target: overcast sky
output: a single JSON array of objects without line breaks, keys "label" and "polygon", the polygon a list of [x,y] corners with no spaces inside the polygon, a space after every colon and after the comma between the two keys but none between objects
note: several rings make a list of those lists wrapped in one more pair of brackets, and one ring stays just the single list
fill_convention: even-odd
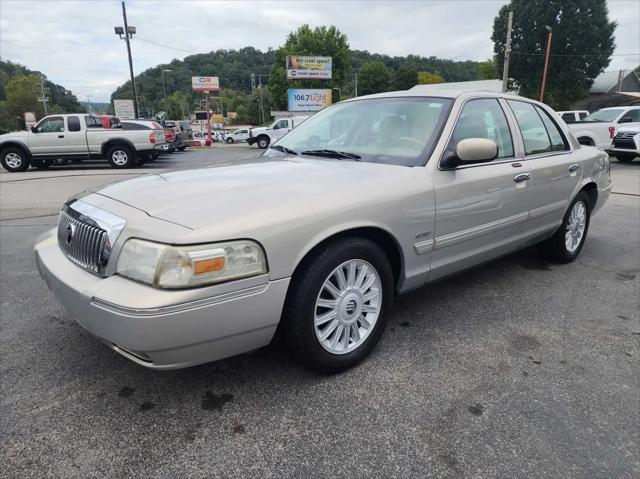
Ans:
[{"label": "overcast sky", "polygon": [[[492,55],[491,35],[493,20],[501,6],[508,2],[499,0],[401,1],[226,1],[128,0],[127,7],[129,24],[137,27],[137,34],[132,42],[134,69],[136,74],[150,67],[195,53],[252,46],[262,50],[283,44],[288,33],[304,23],[312,25],[335,25],[348,36],[351,48],[393,55],[415,54],[460,60],[484,60]],[[113,90],[129,78],[125,44],[114,35],[113,26],[122,25],[121,1],[111,0],[41,1],[19,0],[0,0],[0,57],[43,72],[49,79],[70,89],[84,102],[89,95],[93,101],[108,101]],[[619,23],[616,33],[617,50],[609,69],[634,68],[640,61],[640,0],[608,0],[610,16]],[[148,42],[170,45],[172,49]]]}]

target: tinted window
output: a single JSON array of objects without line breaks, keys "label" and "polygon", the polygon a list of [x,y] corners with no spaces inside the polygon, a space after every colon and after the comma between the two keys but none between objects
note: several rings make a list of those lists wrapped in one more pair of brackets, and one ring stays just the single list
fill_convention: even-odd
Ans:
[{"label": "tinted window", "polygon": [[286,120],[279,120],[273,127],[273,129],[280,129],[287,128],[288,126],[288,121]]},{"label": "tinted window", "polygon": [[125,130],[147,130],[151,129],[150,127],[140,124],[136,123],[122,122],[122,129]]},{"label": "tinted window", "polygon": [[[358,100],[335,104],[310,117],[278,141],[278,145],[300,152],[308,150],[331,149],[360,156],[360,161],[410,166],[421,166],[425,164],[441,132],[443,124],[450,110],[451,100],[433,97],[412,97],[408,98],[378,98]],[[279,155],[283,154],[270,149],[267,154]]]},{"label": "tinted window", "polygon": [[71,132],[75,132],[80,131],[81,128],[79,118],[75,116],[70,116],[67,118],[68,130]]},{"label": "tinted window", "polygon": [[60,132],[64,132],[64,121],[62,117],[54,117],[43,120],[36,128],[36,131],[41,133]]},{"label": "tinted window", "polygon": [[100,119],[92,116],[85,116],[85,123],[88,129],[89,128],[102,128],[102,123]]},{"label": "tinted window", "polygon": [[572,113],[565,113],[560,117],[567,123],[571,123],[575,122],[575,115]]},{"label": "tinted window", "polygon": [[470,138],[481,138],[493,140],[498,147],[498,158],[512,157],[514,153],[511,133],[504,113],[498,101],[494,99],[480,99],[468,101],[464,106],[454,130],[450,143],[447,149],[454,152],[456,146],[459,141]]},{"label": "tinted window", "polygon": [[634,109],[626,112],[623,116],[623,118],[631,118],[631,122],[640,122],[640,109]]},{"label": "tinted window", "polygon": [[565,139],[564,136],[558,127],[549,115],[540,107],[537,106],[535,107],[543,122],[547,130],[553,151],[559,151],[568,150],[568,144]]},{"label": "tinted window", "polygon": [[579,119],[582,120],[586,117],[587,117],[588,113],[584,112],[580,112],[579,115]]},{"label": "tinted window", "polygon": [[552,151],[551,143],[549,136],[542,120],[532,104],[519,101],[507,100],[516,117],[519,128],[522,134],[526,155],[532,155]]}]

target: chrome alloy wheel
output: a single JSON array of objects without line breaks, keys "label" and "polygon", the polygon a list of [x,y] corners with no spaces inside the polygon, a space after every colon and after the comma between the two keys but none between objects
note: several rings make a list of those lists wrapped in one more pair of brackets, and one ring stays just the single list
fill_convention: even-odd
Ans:
[{"label": "chrome alloy wheel", "polygon": [[16,169],[21,167],[23,161],[19,154],[12,152],[9,153],[5,155],[5,161],[8,167]]},{"label": "chrome alloy wheel", "polygon": [[119,166],[123,166],[127,163],[128,159],[128,156],[126,152],[122,150],[115,150],[112,154],[112,159],[113,163]]},{"label": "chrome alloy wheel", "polygon": [[567,223],[565,234],[565,244],[566,248],[569,253],[574,253],[580,245],[583,238],[586,226],[587,214],[586,204],[582,201],[578,201],[574,205],[570,213]]},{"label": "chrome alloy wheel", "polygon": [[382,285],[379,274],[371,264],[363,260],[353,259],[343,263],[332,271],[323,284],[315,304],[314,321],[314,329],[320,345],[327,351],[333,354],[344,354],[349,353],[362,345],[374,328],[382,308]]}]

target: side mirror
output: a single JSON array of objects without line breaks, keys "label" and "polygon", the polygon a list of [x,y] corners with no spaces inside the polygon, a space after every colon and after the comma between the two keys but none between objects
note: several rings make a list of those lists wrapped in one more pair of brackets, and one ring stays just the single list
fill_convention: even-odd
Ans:
[{"label": "side mirror", "polygon": [[483,162],[493,161],[498,155],[498,149],[496,144],[493,140],[482,138],[468,138],[457,143],[456,148],[456,156],[460,162],[464,163]]},{"label": "side mirror", "polygon": [[30,129],[32,133],[37,133],[36,127],[35,126],[31,126]]},{"label": "side mirror", "polygon": [[618,122],[619,123],[628,123],[633,122],[633,118],[630,116],[624,116],[626,117],[622,117]]}]

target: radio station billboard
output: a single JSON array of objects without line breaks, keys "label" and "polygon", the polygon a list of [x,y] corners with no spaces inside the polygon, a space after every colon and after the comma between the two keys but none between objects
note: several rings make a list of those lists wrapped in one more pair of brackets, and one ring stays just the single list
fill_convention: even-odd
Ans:
[{"label": "radio station billboard", "polygon": [[288,89],[288,111],[318,111],[332,104],[332,89]]},{"label": "radio station billboard", "polygon": [[195,76],[192,79],[192,91],[205,91],[216,92],[220,90],[219,83],[219,77]]},{"label": "radio station billboard", "polygon": [[286,57],[287,79],[332,79],[332,57],[307,56],[290,55]]}]

